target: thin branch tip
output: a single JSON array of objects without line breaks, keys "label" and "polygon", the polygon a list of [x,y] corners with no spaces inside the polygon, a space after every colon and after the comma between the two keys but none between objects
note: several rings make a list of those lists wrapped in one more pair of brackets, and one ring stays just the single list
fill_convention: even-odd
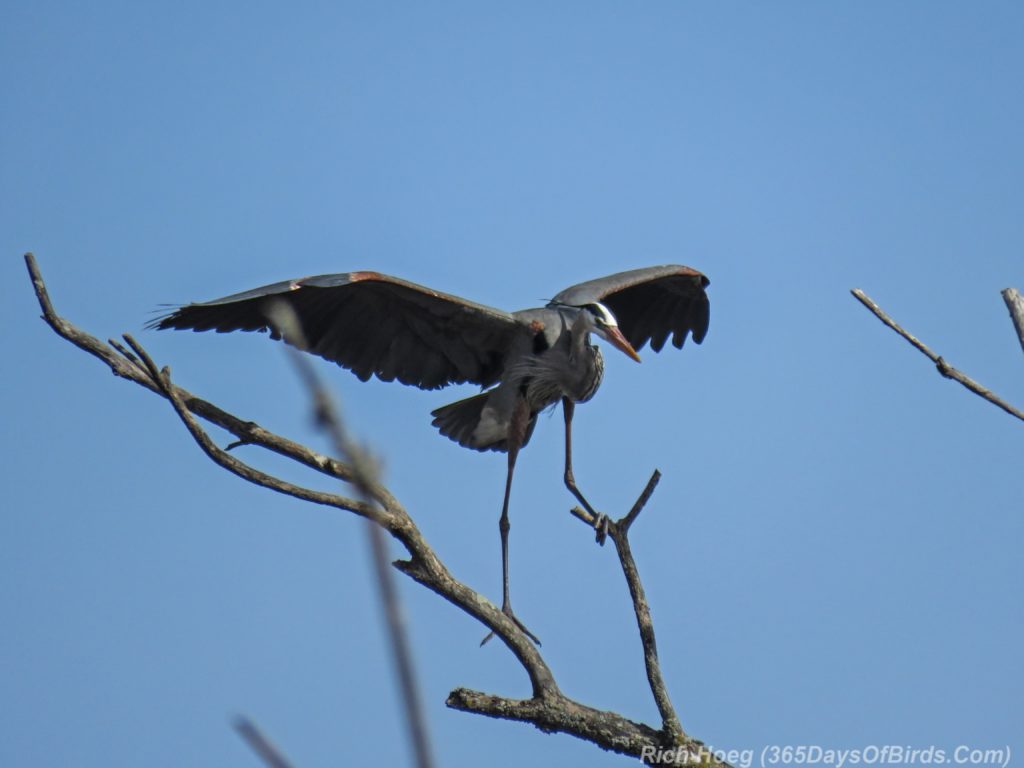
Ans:
[{"label": "thin branch tip", "polygon": [[[884,324],[890,328],[932,361],[940,375],[956,381],[970,391],[1000,408],[1012,416],[1024,421],[1024,412],[1011,405],[977,382],[949,364],[945,359],[903,328],[873,301],[859,289],[854,289],[851,293]],[[1024,335],[1020,340],[1024,348]]]},{"label": "thin branch tip", "polygon": [[1024,349],[1024,296],[1015,288],[1009,287],[1000,292],[1003,298],[1011,317],[1014,328],[1023,351]]},{"label": "thin branch tip", "polygon": [[642,492],[627,515],[616,524],[627,531],[639,515],[649,501],[661,479],[661,475],[660,470],[655,469]]},{"label": "thin branch tip", "polygon": [[595,518],[590,513],[579,506],[575,506],[570,509],[570,513],[585,524],[591,527],[593,527],[595,523]]},{"label": "thin branch tip", "polygon": [[254,723],[244,716],[236,716],[232,722],[232,726],[255,754],[270,768],[290,768],[290,763]]}]

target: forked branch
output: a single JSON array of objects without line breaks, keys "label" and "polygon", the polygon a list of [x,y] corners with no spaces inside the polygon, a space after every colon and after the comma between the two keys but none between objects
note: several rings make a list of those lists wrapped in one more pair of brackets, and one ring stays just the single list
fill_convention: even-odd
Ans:
[{"label": "forked branch", "polygon": [[684,741],[688,738],[682,729],[668,693],[659,662],[653,622],[641,579],[632,553],[628,537],[629,530],[650,498],[660,479],[660,472],[656,469],[652,474],[645,488],[628,513],[619,520],[614,522],[601,520],[579,506],[571,510],[575,516],[601,533],[606,529],[615,546],[632,600],[643,649],[646,672],[651,690],[663,722],[662,730],[667,736]]},{"label": "forked branch", "polygon": [[[238,417],[172,383],[169,368],[159,369],[144,348],[128,335],[124,338],[131,350],[116,342],[104,343],[60,317],[54,310],[34,257],[26,253],[26,262],[45,321],[58,335],[102,361],[118,376],[130,380],[168,400],[201,449],[217,464],[249,482],[304,500],[356,513],[377,525],[404,546],[410,559],[394,562],[396,568],[479,621],[507,646],[524,669],[532,685],[532,698],[524,700],[510,699],[458,688],[449,695],[448,705],[454,709],[527,722],[544,731],[566,733],[609,750],[637,757],[672,749],[681,762],[698,760],[705,765],[723,765],[701,749],[702,743],[687,736],[681,728],[661,674],[650,613],[627,537],[629,528],[649,498],[660,477],[656,471],[630,513],[608,526],[632,597],[643,646],[648,679],[662,719],[662,728],[655,729],[615,714],[588,707],[562,694],[538,649],[515,624],[488,599],[452,576],[418,529],[410,515],[386,488],[349,465],[331,458]],[[196,417],[225,429],[237,439],[229,448],[240,444],[257,446],[281,455],[333,478],[356,484],[362,498],[350,498],[289,483],[252,467],[215,443]],[[579,509],[573,512],[591,526],[600,523]],[[247,739],[257,752],[259,739]]]}]

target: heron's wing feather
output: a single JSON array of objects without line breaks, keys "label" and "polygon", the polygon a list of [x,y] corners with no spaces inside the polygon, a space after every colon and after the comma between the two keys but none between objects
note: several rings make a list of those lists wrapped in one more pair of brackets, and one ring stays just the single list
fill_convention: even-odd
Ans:
[{"label": "heron's wing feather", "polygon": [[709,322],[709,302],[705,290],[709,283],[708,278],[698,271],[682,265],[665,265],[626,271],[572,286],[556,295],[551,303],[578,306],[600,301],[611,309],[623,334],[637,351],[649,341],[656,352],[661,350],[670,335],[675,348],[681,348],[689,334],[699,344],[706,334]]},{"label": "heron's wing feather", "polygon": [[189,329],[197,331],[271,331],[272,337],[281,338],[268,319],[268,307],[275,301],[284,301],[295,312],[311,352],[349,369],[365,381],[373,375],[426,389],[464,382],[491,385],[500,378],[505,353],[517,334],[526,332],[510,313],[445,294],[407,281],[374,272],[353,272],[285,281],[208,302],[184,305],[149,324],[156,329]]}]

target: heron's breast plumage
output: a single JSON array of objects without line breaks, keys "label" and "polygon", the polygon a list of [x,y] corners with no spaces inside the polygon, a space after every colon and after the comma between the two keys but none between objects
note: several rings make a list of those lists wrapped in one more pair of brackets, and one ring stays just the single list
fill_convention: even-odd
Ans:
[{"label": "heron's breast plumage", "polygon": [[601,384],[603,378],[604,368],[603,356],[599,348],[594,345],[588,345],[588,353],[593,355],[592,365],[587,367],[586,375],[582,377],[579,390],[578,395],[573,398],[577,402],[585,402],[592,398]]},{"label": "heron's breast plumage", "polygon": [[533,411],[539,411],[560,401],[565,396],[576,402],[584,402],[590,399],[598,389],[603,376],[603,358],[599,349],[587,342],[581,351],[581,358],[566,365],[566,358],[557,347],[531,359],[528,369],[523,371],[522,384],[525,396]]}]

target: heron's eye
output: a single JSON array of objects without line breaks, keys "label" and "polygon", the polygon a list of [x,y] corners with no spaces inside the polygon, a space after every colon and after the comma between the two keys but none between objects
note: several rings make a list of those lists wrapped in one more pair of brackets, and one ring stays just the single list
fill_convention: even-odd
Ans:
[{"label": "heron's eye", "polygon": [[596,303],[587,304],[584,308],[593,316],[596,325],[603,327],[616,327],[617,323],[615,318],[607,307],[602,304]]},{"label": "heron's eye", "polygon": [[584,307],[586,311],[591,314],[598,325],[603,325],[608,324],[605,315],[600,306],[596,304],[589,304]]}]

